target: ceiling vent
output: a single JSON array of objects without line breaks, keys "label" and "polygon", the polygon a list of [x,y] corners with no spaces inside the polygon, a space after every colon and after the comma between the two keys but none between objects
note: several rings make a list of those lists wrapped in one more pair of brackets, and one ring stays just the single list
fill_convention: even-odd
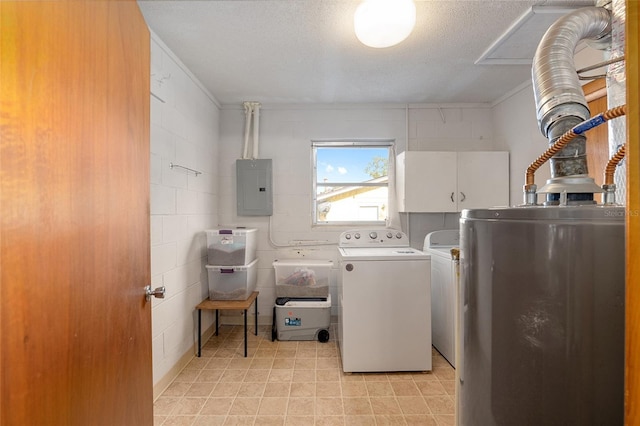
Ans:
[{"label": "ceiling vent", "polygon": [[[594,2],[585,2],[585,4],[574,7],[532,6],[509,27],[474,63],[478,65],[531,65],[538,45],[547,29],[559,18],[583,6],[592,6]],[[576,50],[581,50],[582,45]]]}]

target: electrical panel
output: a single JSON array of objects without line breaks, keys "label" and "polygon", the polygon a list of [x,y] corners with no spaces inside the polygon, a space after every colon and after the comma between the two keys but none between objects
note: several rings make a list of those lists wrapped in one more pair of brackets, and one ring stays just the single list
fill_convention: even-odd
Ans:
[{"label": "electrical panel", "polygon": [[269,216],[273,214],[272,168],[272,159],[238,159],[236,163],[237,199],[237,216]]}]

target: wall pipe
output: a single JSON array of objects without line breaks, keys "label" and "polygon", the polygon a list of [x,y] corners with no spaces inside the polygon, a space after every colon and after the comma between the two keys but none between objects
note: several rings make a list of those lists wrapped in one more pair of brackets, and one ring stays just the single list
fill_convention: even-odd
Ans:
[{"label": "wall pipe", "polygon": [[258,153],[259,155],[259,117],[260,103],[254,103],[253,106],[253,158],[255,159],[259,158]]},{"label": "wall pipe", "polygon": [[253,152],[251,158],[255,159],[258,158],[259,136],[259,111],[261,104],[258,102],[242,102],[245,110],[245,122],[244,145],[242,159],[249,159],[249,135],[251,131],[252,116],[253,114]]},{"label": "wall pipe", "polygon": [[248,145],[249,137],[251,122],[251,112],[252,110],[250,102],[244,102],[243,104],[245,112],[245,124],[244,139],[244,143],[242,159],[248,159]]}]

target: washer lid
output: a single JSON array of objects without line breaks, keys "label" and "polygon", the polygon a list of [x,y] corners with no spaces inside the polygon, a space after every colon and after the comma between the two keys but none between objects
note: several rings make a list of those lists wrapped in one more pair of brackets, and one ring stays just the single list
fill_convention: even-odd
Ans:
[{"label": "washer lid", "polygon": [[452,230],[444,230],[434,231],[426,235],[424,241],[423,250],[427,250],[429,248],[433,249],[458,247],[460,244],[460,233],[459,229],[454,229]]},{"label": "washer lid", "polygon": [[430,255],[410,247],[339,247],[338,250],[341,258],[347,260],[392,260],[401,261],[410,260],[421,260],[430,259]]}]

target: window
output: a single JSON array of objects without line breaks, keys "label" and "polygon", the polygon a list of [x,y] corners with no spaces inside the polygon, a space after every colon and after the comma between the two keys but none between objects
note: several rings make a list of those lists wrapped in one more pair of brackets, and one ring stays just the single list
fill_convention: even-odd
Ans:
[{"label": "window", "polygon": [[314,200],[313,205],[313,224],[318,225],[385,225],[389,212],[389,166],[392,159],[393,141],[314,141],[312,145],[313,149],[313,168],[314,172],[313,185]]}]

